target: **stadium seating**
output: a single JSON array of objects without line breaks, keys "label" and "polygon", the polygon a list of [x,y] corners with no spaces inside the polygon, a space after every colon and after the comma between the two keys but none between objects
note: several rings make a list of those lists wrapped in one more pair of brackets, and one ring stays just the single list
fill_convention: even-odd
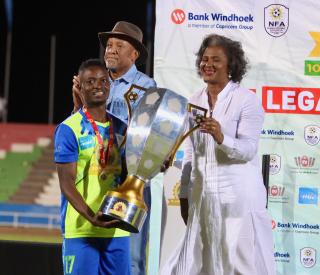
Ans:
[{"label": "stadium seating", "polygon": [[[60,204],[60,192],[58,180],[53,159],[53,137],[55,125],[48,125],[13,123],[4,123],[0,125],[0,203],[3,206],[7,205],[5,208],[7,212],[0,214],[0,223],[5,220],[10,221],[8,213],[15,213],[15,207],[20,206],[20,209],[25,209],[27,204],[31,206],[34,212],[29,215],[34,216],[38,215],[37,206],[41,211],[41,207],[52,207],[56,213],[56,209]],[[23,217],[27,214],[18,211]]]}]

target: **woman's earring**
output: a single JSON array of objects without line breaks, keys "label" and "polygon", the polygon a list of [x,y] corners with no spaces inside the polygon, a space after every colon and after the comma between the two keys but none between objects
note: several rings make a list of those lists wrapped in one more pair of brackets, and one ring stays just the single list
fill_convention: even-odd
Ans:
[{"label": "woman's earring", "polygon": [[228,77],[230,80],[232,77],[231,72],[229,72]]}]

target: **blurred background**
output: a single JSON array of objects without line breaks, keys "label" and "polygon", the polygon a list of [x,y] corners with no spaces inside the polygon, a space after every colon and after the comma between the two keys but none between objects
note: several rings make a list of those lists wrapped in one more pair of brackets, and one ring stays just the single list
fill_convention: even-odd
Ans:
[{"label": "blurred background", "polygon": [[[103,57],[104,51],[100,46],[97,33],[111,30],[116,22],[122,20],[129,21],[139,26],[144,34],[144,43],[149,50],[149,58],[146,64],[137,68],[153,77],[153,50],[155,15],[154,1],[145,0],[135,1],[28,1],[0,0],[0,171],[0,252],[1,264],[0,273],[5,275],[26,274],[62,274],[60,219],[60,189],[53,159],[53,136],[56,125],[69,116],[73,108],[72,95],[72,79],[82,61],[88,58]],[[20,259],[17,266],[16,258]]]},{"label": "blurred background", "polygon": [[[72,78],[82,60],[92,57],[99,57],[103,52],[100,48],[97,33],[103,31],[110,31],[118,20],[125,20],[137,24],[144,33],[144,42],[150,51],[148,63],[138,68],[142,71],[152,75],[152,50],[154,31],[154,1],[145,0],[135,1],[101,1],[97,0],[87,1],[25,1],[1,0],[0,21],[1,44],[0,65],[0,95],[1,99],[0,110],[3,103],[3,99],[7,97],[7,122],[57,123],[64,119],[69,114],[73,107],[71,94]],[[11,45],[7,45],[10,39],[8,33],[12,33]],[[10,58],[8,65],[8,53]],[[53,111],[49,115],[49,109]]]}]

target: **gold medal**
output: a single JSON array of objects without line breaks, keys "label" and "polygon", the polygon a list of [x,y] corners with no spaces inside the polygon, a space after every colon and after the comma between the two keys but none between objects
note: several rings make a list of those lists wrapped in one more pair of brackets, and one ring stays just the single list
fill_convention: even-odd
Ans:
[{"label": "gold medal", "polygon": [[101,171],[99,175],[99,179],[103,181],[104,181],[108,178],[107,177],[106,171]]}]

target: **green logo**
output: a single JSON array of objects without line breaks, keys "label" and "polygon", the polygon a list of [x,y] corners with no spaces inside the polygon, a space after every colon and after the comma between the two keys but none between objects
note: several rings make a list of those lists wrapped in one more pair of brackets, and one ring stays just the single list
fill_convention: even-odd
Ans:
[{"label": "green logo", "polygon": [[314,61],[309,60],[305,60],[305,75],[316,76],[320,76],[320,60]]}]

